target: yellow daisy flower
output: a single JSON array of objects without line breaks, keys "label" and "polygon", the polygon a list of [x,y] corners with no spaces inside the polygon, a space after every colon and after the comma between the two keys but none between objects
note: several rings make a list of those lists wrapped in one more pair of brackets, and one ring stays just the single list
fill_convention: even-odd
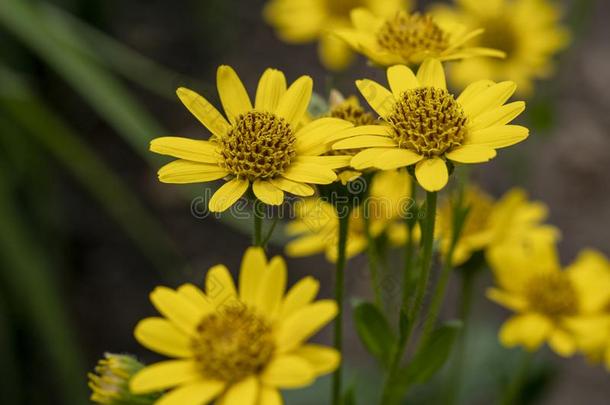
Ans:
[{"label": "yellow daisy flower", "polygon": [[287,274],[284,260],[277,255],[268,262],[262,248],[249,248],[244,255],[239,276],[239,291],[235,286],[229,271],[224,265],[213,266],[207,273],[204,292],[190,283],[183,285],[176,290],[159,286],[150,295],[151,301],[162,316],[143,319],[135,328],[135,337],[144,346],[158,353],[174,358],[146,367],[132,378],[130,386],[132,392],[140,393],[168,390],[155,404],[159,405],[201,405],[215,401],[224,405],[279,405],[283,403],[279,389],[304,387],[311,384],[317,377],[333,371],[339,364],[340,356],[334,348],[304,343],[336,316],[337,306],[333,300],[314,301],[319,285],[311,276],[301,280],[285,294]]},{"label": "yellow daisy flower", "polygon": [[[369,196],[364,202],[350,211],[346,252],[346,258],[351,258],[365,251],[368,246],[365,215],[369,218],[371,236],[376,238],[386,231],[390,245],[398,246],[405,243],[407,231],[405,221],[410,202],[410,181],[405,170],[376,173],[371,182]],[[295,211],[297,219],[288,224],[286,230],[289,235],[297,237],[286,245],[286,254],[293,257],[303,257],[321,253],[325,253],[327,259],[332,262],[336,261],[339,226],[339,215],[333,205],[319,198],[311,198],[300,201],[295,204]]]},{"label": "yellow daisy flower", "polygon": [[542,237],[532,241],[528,246],[506,246],[502,249],[496,249],[487,256],[496,279],[497,287],[488,290],[487,295],[492,300],[517,313],[502,325],[499,336],[501,343],[508,347],[521,346],[530,351],[537,350],[545,341],[560,356],[570,356],[576,351],[578,340],[572,329],[573,324],[589,314],[598,311],[602,303],[595,291],[595,286],[589,282],[583,282],[590,264],[581,258],[562,272],[554,243],[547,238]]},{"label": "yellow daisy flower", "polygon": [[[531,238],[546,237],[550,240],[558,240],[560,231],[554,226],[543,224],[548,216],[548,208],[542,203],[529,201],[526,192],[521,189],[515,188],[506,193],[499,201],[495,201],[492,197],[475,185],[470,185],[464,190],[463,201],[464,206],[469,207],[468,215],[462,229],[460,237],[455,247],[454,254],[452,259],[454,266],[459,266],[468,260],[475,252],[501,248],[508,244],[528,244]],[[438,225],[437,230],[441,243],[441,250],[446,253],[451,242],[453,221],[453,201],[447,199],[440,205],[437,220]]]},{"label": "yellow daisy flower", "polygon": [[380,115],[383,125],[359,127],[345,130],[333,137],[335,150],[367,148],[352,158],[351,165],[358,170],[375,167],[382,170],[386,170],[415,165],[415,175],[419,184],[428,191],[438,191],[447,184],[449,173],[446,160],[458,163],[479,163],[488,161],[496,156],[496,149],[511,146],[528,138],[528,128],[508,124],[525,109],[525,103],[520,101],[505,104],[517,88],[513,82],[496,83],[486,80],[476,82],[467,87],[457,99],[447,90],[444,71],[440,61],[428,58],[421,66],[416,75],[406,66],[398,65],[387,68],[387,74],[390,90],[370,79],[358,80],[356,84],[363,96],[374,110]]},{"label": "yellow daisy flower", "polygon": [[285,42],[299,44],[319,40],[318,51],[321,62],[327,68],[334,71],[340,71],[345,69],[352,63],[354,56],[348,45],[330,33],[334,29],[350,27],[350,10],[359,7],[364,7],[375,15],[382,17],[390,17],[400,10],[404,10],[409,8],[411,1],[403,0],[270,0],[264,10],[264,16],[267,23],[274,27],[279,38]]},{"label": "yellow daisy flower", "polygon": [[482,2],[478,0],[456,0],[456,7],[441,6],[431,11],[439,21],[457,21],[471,28],[485,28],[484,34],[474,40],[476,45],[500,50],[506,53],[506,59],[474,58],[462,61],[451,68],[451,79],[459,87],[476,80],[484,79],[501,80],[512,80],[516,82],[521,94],[531,94],[534,80],[548,78],[553,72],[553,56],[569,44],[570,36],[566,28],[560,25],[561,11],[558,3],[547,0],[494,0]]},{"label": "yellow daisy flower", "polygon": [[305,125],[300,125],[312,95],[312,78],[303,75],[287,88],[284,73],[274,69],[267,69],[260,78],[253,106],[241,80],[230,66],[219,66],[217,73],[217,88],[227,118],[199,94],[185,88],[179,88],[177,94],[184,105],[212,134],[210,140],[197,140],[175,137],[163,137],[152,140],[150,147],[152,152],[179,158],[160,169],[158,174],[161,182],[170,183],[192,183],[207,182],[224,178],[229,180],[216,191],[209,202],[209,209],[214,212],[224,211],[241,198],[251,185],[255,196],[268,205],[280,205],[284,199],[284,192],[302,196],[312,195],[315,191],[309,184],[330,184],[337,178],[333,169],[346,166],[350,157],[340,156],[320,156],[331,148],[325,143],[330,134],[354,126],[350,123],[336,118],[325,118],[313,121]]},{"label": "yellow daisy flower", "polygon": [[367,57],[373,63],[383,66],[389,66],[397,64],[418,64],[430,57],[445,61],[463,59],[477,56],[504,57],[504,53],[494,49],[479,47],[467,47],[468,42],[483,33],[482,28],[470,31],[461,25],[445,21],[438,21],[430,14],[409,13],[405,11],[400,11],[388,18],[378,17],[365,8],[359,8],[351,11],[351,21],[354,28],[340,28],[333,31],[335,35],[345,41],[351,48]]}]

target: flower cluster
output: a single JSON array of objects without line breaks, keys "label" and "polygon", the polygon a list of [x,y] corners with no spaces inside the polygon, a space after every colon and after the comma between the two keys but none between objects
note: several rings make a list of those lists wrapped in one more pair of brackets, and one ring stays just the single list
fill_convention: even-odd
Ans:
[{"label": "flower cluster", "polygon": [[[244,254],[236,285],[229,269],[221,264],[209,269],[202,287],[186,283],[177,288],[157,287],[149,296],[160,316],[142,319],[135,328],[135,340],[152,351],[171,358],[143,368],[127,358],[109,356],[91,376],[92,399],[99,403],[152,403],[163,405],[283,405],[281,390],[306,387],[323,375],[333,373],[332,404],[346,403],[342,382],[343,339],[346,261],[366,252],[376,303],[358,302],[353,312],[355,328],[367,350],[377,359],[385,374],[381,404],[398,404],[411,386],[427,382],[448,358],[459,331],[468,324],[466,312],[460,321],[436,325],[453,269],[466,280],[488,265],[496,284],[487,290],[487,297],[515,313],[498,332],[502,345],[536,350],[545,342],[562,357],[579,352],[610,367],[610,264],[602,254],[588,249],[563,271],[556,253],[560,230],[545,222],[549,211],[543,203],[529,200],[525,191],[516,187],[497,200],[473,183],[465,166],[489,162],[503,149],[520,143],[529,137],[529,129],[517,123],[527,104],[511,97],[533,92],[532,80],[547,76],[551,56],[567,44],[568,34],[558,26],[558,13],[544,0],[458,1],[457,6],[436,6],[424,13],[414,11],[402,0],[366,1],[332,0],[270,0],[263,13],[281,39],[295,44],[319,39],[322,64],[333,70],[344,69],[358,53],[385,74],[387,85],[366,77],[356,80],[346,94],[358,92],[370,109],[355,95],[345,97],[334,88],[327,97],[314,96],[312,78],[304,74],[289,84],[284,73],[271,67],[262,73],[252,98],[234,69],[224,64],[217,69],[217,88],[222,111],[193,90],[178,88],[177,97],[210,134],[199,139],[164,137],[151,140],[150,151],[174,158],[158,170],[159,181],[173,184],[221,182],[207,205],[211,212],[224,212],[244,197],[253,208],[253,245]],[[285,229],[285,254],[300,258],[322,253],[335,267],[334,299],[315,300],[320,284],[310,276],[289,287],[286,263],[279,255],[268,260],[265,250],[280,217],[263,233],[264,207],[270,216],[284,203],[293,209]],[[334,348],[307,341],[334,319]],[[402,272],[393,271],[390,250],[399,247],[403,250]],[[408,364],[403,365],[407,347],[417,335],[420,340]],[[385,284],[400,292],[400,302],[379,289]],[[437,277],[431,276],[437,254],[442,268]],[[518,25],[528,19],[528,33]],[[449,190],[437,206],[438,193]],[[433,297],[425,298],[434,280]],[[422,318],[422,333],[413,333]],[[314,97],[321,108],[309,108]]]}]

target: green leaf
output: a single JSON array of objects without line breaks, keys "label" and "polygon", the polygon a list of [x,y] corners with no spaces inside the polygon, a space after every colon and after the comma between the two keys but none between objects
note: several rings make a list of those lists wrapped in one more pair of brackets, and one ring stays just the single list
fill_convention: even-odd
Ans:
[{"label": "green leaf", "polygon": [[462,327],[462,322],[457,320],[448,322],[432,332],[428,340],[420,350],[415,355],[412,361],[398,374],[402,374],[407,385],[421,384],[429,381],[444,364],[450,355],[452,346]]},{"label": "green leaf", "polygon": [[389,365],[391,353],[395,345],[395,337],[388,322],[384,316],[375,305],[365,302],[357,305],[354,310],[354,315],[357,332],[362,342],[368,351],[385,366]]}]

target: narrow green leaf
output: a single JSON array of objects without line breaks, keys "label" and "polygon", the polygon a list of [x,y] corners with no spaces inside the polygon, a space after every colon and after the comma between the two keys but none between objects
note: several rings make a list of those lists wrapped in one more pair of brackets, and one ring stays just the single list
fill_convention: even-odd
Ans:
[{"label": "narrow green leaf", "polygon": [[425,345],[415,355],[412,361],[403,370],[405,380],[409,385],[425,383],[444,365],[451,352],[452,347],[456,337],[462,327],[462,321],[450,321],[433,331]]},{"label": "narrow green leaf", "polygon": [[357,305],[354,310],[354,315],[357,332],[362,342],[367,350],[385,366],[389,364],[390,360],[390,356],[395,344],[395,337],[388,322],[384,316],[374,304],[364,302]]}]

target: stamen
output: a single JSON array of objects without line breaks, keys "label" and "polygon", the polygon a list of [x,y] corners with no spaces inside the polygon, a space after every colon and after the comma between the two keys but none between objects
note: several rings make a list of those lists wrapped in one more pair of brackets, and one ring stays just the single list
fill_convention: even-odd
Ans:
[{"label": "stamen", "polygon": [[563,273],[549,273],[549,274],[534,276],[528,283],[526,291],[526,295],[530,306],[533,310],[554,318],[572,315],[576,313],[578,309],[578,301],[576,292],[567,275]]}]

